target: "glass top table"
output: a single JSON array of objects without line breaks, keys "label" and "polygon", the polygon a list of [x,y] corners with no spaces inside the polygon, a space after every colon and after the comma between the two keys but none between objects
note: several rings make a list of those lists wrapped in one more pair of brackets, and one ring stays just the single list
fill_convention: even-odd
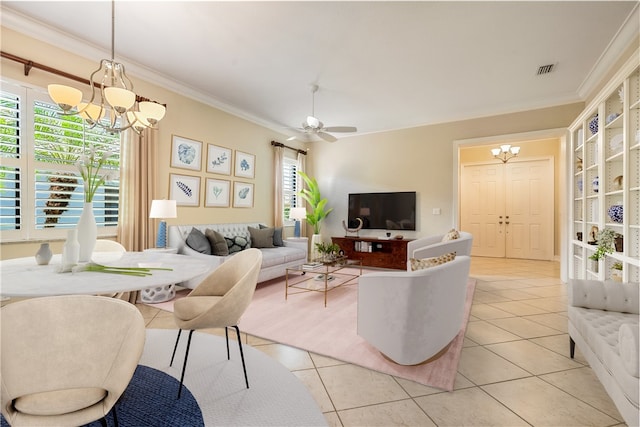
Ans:
[{"label": "glass top table", "polygon": [[[350,260],[345,257],[332,262],[326,262],[314,261],[296,266],[292,267],[286,269],[285,280],[285,301],[291,293],[291,295],[298,293],[314,291],[324,293],[324,306],[327,307],[327,293],[332,290],[342,286],[351,285],[356,284],[355,280],[362,274],[362,264],[361,260]],[[345,270],[348,268],[354,268],[359,269],[357,273]]]}]

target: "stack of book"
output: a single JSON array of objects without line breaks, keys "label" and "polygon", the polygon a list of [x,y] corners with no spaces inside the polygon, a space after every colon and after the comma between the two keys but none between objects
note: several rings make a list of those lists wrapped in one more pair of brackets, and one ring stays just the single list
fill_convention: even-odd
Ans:
[{"label": "stack of book", "polygon": [[317,268],[318,267],[324,265],[320,262],[309,262],[302,265],[303,270],[313,270]]}]

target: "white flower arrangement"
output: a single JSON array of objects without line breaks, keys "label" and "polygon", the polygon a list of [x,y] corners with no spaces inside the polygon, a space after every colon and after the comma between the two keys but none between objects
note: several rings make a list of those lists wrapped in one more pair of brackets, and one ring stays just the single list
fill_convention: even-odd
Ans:
[{"label": "white flower arrangement", "polygon": [[76,165],[84,182],[84,202],[92,202],[97,189],[108,180],[112,179],[112,171],[107,171],[101,175],[101,171],[107,161],[114,153],[108,151],[104,151],[99,154],[93,144],[89,149],[89,153],[79,156]]}]

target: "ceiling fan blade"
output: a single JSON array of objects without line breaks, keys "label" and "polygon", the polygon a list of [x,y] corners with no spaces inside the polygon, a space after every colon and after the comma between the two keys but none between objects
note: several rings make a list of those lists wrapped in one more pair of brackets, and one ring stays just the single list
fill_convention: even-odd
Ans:
[{"label": "ceiling fan blade", "polygon": [[327,127],[323,129],[324,131],[331,132],[357,132],[357,128],[352,126],[334,126],[330,127]]},{"label": "ceiling fan blade", "polygon": [[337,141],[337,138],[327,133],[320,131],[321,132],[317,132],[317,135],[324,140],[328,142],[333,142]]}]

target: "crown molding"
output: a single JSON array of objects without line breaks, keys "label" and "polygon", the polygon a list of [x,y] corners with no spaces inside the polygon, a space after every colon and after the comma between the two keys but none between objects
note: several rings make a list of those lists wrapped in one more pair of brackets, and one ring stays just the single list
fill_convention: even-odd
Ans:
[{"label": "crown molding", "polygon": [[[31,18],[4,6],[0,4],[0,13],[2,17],[1,25],[5,27],[61,49],[65,50],[82,57],[98,62],[103,58],[110,58],[110,49],[91,44],[72,35],[61,31],[51,26]],[[186,97],[274,131],[282,135],[288,135],[282,130],[286,127],[281,124],[265,120],[247,113],[199,90],[183,84],[177,83],[175,79],[156,72],[128,58],[116,55],[118,61],[126,64],[127,73],[159,87]]]},{"label": "crown molding", "polygon": [[587,76],[578,88],[577,94],[584,100],[597,89],[599,83],[606,77],[607,73],[621,57],[632,42],[637,41],[640,31],[640,3],[636,3],[634,8],[629,15],[624,23],[613,38],[605,50]]}]

